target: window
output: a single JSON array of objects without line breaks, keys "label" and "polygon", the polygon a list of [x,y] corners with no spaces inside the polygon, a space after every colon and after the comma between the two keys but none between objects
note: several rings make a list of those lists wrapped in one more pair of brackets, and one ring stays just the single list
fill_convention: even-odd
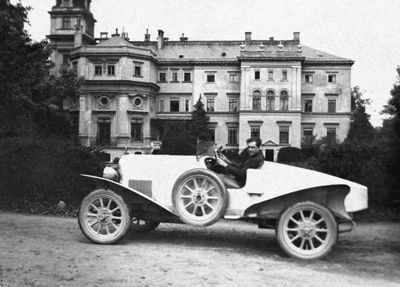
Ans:
[{"label": "window", "polygon": [[214,112],[214,99],[207,99],[207,112]]},{"label": "window", "polygon": [[279,132],[279,143],[282,144],[289,144],[289,128],[287,127],[280,127]]},{"label": "window", "polygon": [[134,71],[134,76],[139,77],[143,76],[142,75],[142,67],[140,66],[136,66],[135,64]]},{"label": "window", "polygon": [[68,65],[69,61],[69,56],[70,55],[66,54],[61,55],[63,56],[63,65]]},{"label": "window", "polygon": [[62,29],[67,30],[71,29],[71,21],[70,17],[63,17],[62,20]]},{"label": "window", "polygon": [[184,75],[184,82],[191,82],[191,73],[189,72],[185,72]]},{"label": "window", "polygon": [[141,108],[143,106],[144,102],[142,97],[138,96],[136,96],[133,100],[133,106],[136,108]]},{"label": "window", "polygon": [[102,75],[102,65],[95,65],[94,67],[95,69],[94,74],[95,76],[99,76]]},{"label": "window", "polygon": [[273,70],[268,70],[268,81],[273,81],[274,79]]},{"label": "window", "polygon": [[336,128],[330,127],[328,128],[327,129],[327,136],[329,139],[336,140]]},{"label": "window", "polygon": [[191,111],[189,110],[190,104],[190,100],[185,100],[185,111],[187,112]]},{"label": "window", "polygon": [[215,82],[215,74],[207,74],[207,81],[208,83],[212,83]]},{"label": "window", "polygon": [[336,75],[336,74],[328,74],[328,83],[336,83],[336,78],[337,80]]},{"label": "window", "polygon": [[228,127],[228,145],[238,145],[238,128],[234,127],[230,127],[229,129]]},{"label": "window", "polygon": [[75,60],[72,64],[72,69],[77,75],[78,71],[78,62],[76,61]]},{"label": "window", "polygon": [[132,119],[131,124],[131,141],[143,141],[143,120],[141,119]]},{"label": "window", "polygon": [[213,127],[209,127],[208,130],[211,138],[211,142],[212,140],[214,143],[215,139],[215,128]]},{"label": "window", "polygon": [[287,70],[282,70],[282,81],[287,81],[287,77],[288,73]]},{"label": "window", "polygon": [[306,112],[312,112],[313,100],[311,99],[305,99],[303,103],[304,104],[303,111]]},{"label": "window", "polygon": [[61,7],[72,7],[71,2],[71,0],[62,0],[61,3]]},{"label": "window", "polygon": [[311,74],[305,74],[304,78],[304,82],[307,83],[313,83],[313,75]]},{"label": "window", "polygon": [[179,110],[179,99],[170,99],[170,111],[173,112],[179,112],[180,108]]},{"label": "window", "polygon": [[172,75],[172,82],[178,82],[178,72],[173,72]]},{"label": "window", "polygon": [[97,144],[99,145],[106,146],[110,145],[111,141],[110,139],[111,131],[111,120],[109,119],[99,119],[98,122],[97,129],[98,127],[97,134]]},{"label": "window", "polygon": [[255,77],[254,75],[255,80],[259,80],[260,78],[260,71],[258,70],[256,71],[255,72]]},{"label": "window", "polygon": [[105,96],[101,96],[99,99],[99,103],[101,107],[107,107],[110,103],[111,102],[109,98],[110,97]]},{"label": "window", "polygon": [[280,110],[283,111],[288,111],[288,92],[286,91],[281,91],[280,96]]},{"label": "window", "polygon": [[250,136],[250,138],[260,138],[260,127],[258,126],[256,127],[251,127]]},{"label": "window", "polygon": [[328,100],[328,113],[335,113],[336,111],[336,100]]},{"label": "window", "polygon": [[166,73],[164,72],[160,72],[159,75],[159,82],[166,82]]},{"label": "window", "polygon": [[275,95],[274,91],[270,90],[267,92],[266,103],[266,110],[268,111],[272,111],[276,108],[274,107],[275,105]]},{"label": "window", "polygon": [[236,99],[229,99],[229,111],[232,112],[236,112],[238,108],[238,100]]},{"label": "window", "polygon": [[253,94],[253,105],[252,107],[253,111],[260,111],[261,109],[261,93],[259,91],[255,91]]},{"label": "window", "polygon": [[107,65],[107,75],[115,75],[115,65]]},{"label": "window", "polygon": [[164,112],[164,100],[165,99],[161,98],[159,100],[159,110],[160,112]]},{"label": "window", "polygon": [[236,73],[230,73],[229,76],[229,82],[234,83],[240,82],[239,81],[239,75]]},{"label": "window", "polygon": [[303,131],[303,136],[306,140],[308,138],[312,138],[313,136],[313,129],[311,128],[304,128]]}]

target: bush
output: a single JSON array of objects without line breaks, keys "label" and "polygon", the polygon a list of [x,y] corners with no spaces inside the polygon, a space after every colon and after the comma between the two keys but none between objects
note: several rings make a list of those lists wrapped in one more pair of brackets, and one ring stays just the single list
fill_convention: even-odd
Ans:
[{"label": "bush", "polygon": [[299,148],[293,147],[284,147],[280,149],[278,155],[277,162],[282,163],[295,163],[300,162],[304,160],[304,155],[303,157],[302,152]]},{"label": "bush", "polygon": [[0,141],[0,193],[2,200],[0,204],[1,209],[27,211],[35,213],[39,212],[43,212],[50,209],[56,205],[58,201],[63,200],[70,209],[77,208],[84,195],[92,188],[90,183],[79,175],[85,173],[95,175],[101,175],[102,164],[96,155],[98,153],[90,149],[71,142],[53,138],[45,139],[7,138]]}]

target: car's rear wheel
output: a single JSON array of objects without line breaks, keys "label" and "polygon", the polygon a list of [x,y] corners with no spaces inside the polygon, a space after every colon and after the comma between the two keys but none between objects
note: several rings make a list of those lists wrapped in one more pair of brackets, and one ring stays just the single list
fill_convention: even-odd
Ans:
[{"label": "car's rear wheel", "polygon": [[124,237],[129,229],[131,224],[131,219],[130,210],[127,204],[122,197],[113,191],[108,189],[99,189],[92,192],[83,199],[79,212],[78,219],[79,226],[84,235],[90,240],[96,243],[107,244],[112,244]]},{"label": "car's rear wheel", "polygon": [[313,202],[301,202],[293,205],[283,211],[279,218],[276,232],[278,241],[284,252],[290,256],[301,259],[316,259],[324,257],[328,254],[336,243],[338,234],[337,222],[331,212],[326,208]]},{"label": "car's rear wheel", "polygon": [[160,223],[155,221],[147,220],[139,218],[134,216],[132,219],[131,231],[139,233],[146,233],[151,231],[158,227]]},{"label": "car's rear wheel", "polygon": [[185,223],[195,226],[207,226],[212,224],[219,220],[225,213],[228,203],[228,194],[224,185],[220,179],[211,171],[203,169],[193,169],[181,175],[177,180],[173,188],[172,197],[172,202],[175,209],[178,213],[181,220]]}]

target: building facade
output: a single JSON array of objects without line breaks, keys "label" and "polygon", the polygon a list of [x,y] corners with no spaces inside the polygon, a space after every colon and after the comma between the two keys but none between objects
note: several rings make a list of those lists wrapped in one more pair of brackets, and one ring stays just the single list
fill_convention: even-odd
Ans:
[{"label": "building facade", "polygon": [[57,0],[51,11],[51,28],[49,38],[53,48],[52,60],[56,63],[53,73],[57,74],[62,67],[69,66],[86,79],[78,100],[68,99],[63,105],[79,120],[79,138],[81,143],[88,146],[97,146],[109,152],[113,156],[119,156],[127,149],[132,153],[148,153],[162,144],[159,126],[160,121],[190,119],[193,106],[201,95],[210,120],[209,127],[214,134],[215,141],[229,149],[243,149],[249,136],[259,136],[262,140],[262,149],[267,160],[275,160],[280,148],[289,146],[300,147],[303,138],[314,136],[318,137],[329,136],[344,141],[350,126],[351,88],[351,68],[354,61],[329,54],[300,44],[300,33],[294,32],[291,40],[277,40],[273,38],[262,40],[253,40],[250,32],[246,32],[244,39],[236,41],[190,41],[184,35],[177,41],[169,40],[160,29],[156,41],[146,32],[142,41],[130,40],[127,33],[101,33],[99,38],[94,37],[94,25],[96,21],[90,11],[90,0]]}]

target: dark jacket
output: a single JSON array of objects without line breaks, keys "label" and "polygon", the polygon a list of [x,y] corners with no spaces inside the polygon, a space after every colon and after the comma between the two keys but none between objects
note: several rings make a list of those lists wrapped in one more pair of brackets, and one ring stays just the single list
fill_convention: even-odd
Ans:
[{"label": "dark jacket", "polygon": [[240,157],[240,161],[236,163],[230,164],[226,167],[226,170],[230,173],[234,175],[239,185],[242,187],[245,185],[246,181],[247,169],[251,168],[256,169],[260,167],[264,162],[264,158],[262,152],[260,151],[254,155],[252,156],[249,155],[247,148],[241,152]]}]

